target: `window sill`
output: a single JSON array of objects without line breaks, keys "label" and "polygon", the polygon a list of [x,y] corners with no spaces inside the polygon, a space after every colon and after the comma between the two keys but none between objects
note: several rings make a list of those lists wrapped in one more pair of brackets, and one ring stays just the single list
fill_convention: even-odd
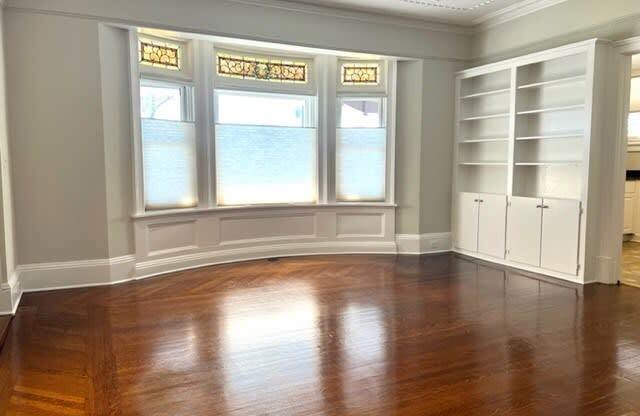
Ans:
[{"label": "window sill", "polygon": [[398,205],[393,203],[377,202],[372,203],[362,202],[356,202],[352,203],[338,203],[316,204],[283,204],[261,205],[252,205],[232,206],[201,208],[174,209],[151,211],[133,214],[131,217],[134,219],[157,218],[158,217],[188,215],[199,214],[211,212],[223,212],[246,211],[258,210],[281,209],[308,209],[313,208],[317,209],[338,208],[360,207],[365,208],[394,208]]}]

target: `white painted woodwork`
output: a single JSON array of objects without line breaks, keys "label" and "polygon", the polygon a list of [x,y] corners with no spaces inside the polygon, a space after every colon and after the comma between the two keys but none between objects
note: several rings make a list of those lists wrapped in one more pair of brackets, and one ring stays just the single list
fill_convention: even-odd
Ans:
[{"label": "white painted woodwork", "polygon": [[505,257],[506,233],[507,197],[504,195],[486,194],[479,194],[478,241],[478,252],[484,254],[494,257],[503,259]]},{"label": "white painted woodwork", "polygon": [[362,204],[353,206],[323,205],[260,207],[238,207],[187,212],[152,213],[141,215],[134,219],[134,226],[136,249],[136,276],[146,276],[174,270],[226,262],[258,258],[310,254],[351,253],[396,253],[395,209],[393,205],[370,205]]},{"label": "white painted woodwork", "polygon": [[544,198],[543,202],[542,217],[542,228],[540,262],[541,267],[569,274],[577,274],[580,224],[580,202],[573,200]]},{"label": "white painted woodwork", "polygon": [[634,215],[636,210],[636,206],[638,199],[636,196],[636,181],[625,181],[624,208],[624,225],[623,234],[630,234],[634,233]]},{"label": "white painted woodwork", "polygon": [[542,215],[542,198],[511,197],[508,218],[508,259],[515,262],[535,266],[540,266],[540,251],[541,237]]},{"label": "white painted woodwork", "polygon": [[[597,106],[604,93],[595,81],[604,78],[606,51],[597,38],[458,72],[456,110],[454,160],[454,199],[457,203],[453,217],[454,250],[470,255],[580,283],[597,280],[609,259],[600,255],[600,246],[596,236],[598,224],[603,221],[604,211],[587,216],[587,201],[598,203],[602,188],[597,186],[599,174],[605,165]],[[542,208],[543,201],[553,201],[556,210],[564,212],[566,224],[549,209]],[[477,223],[473,216],[470,194],[486,201],[479,204]],[[625,209],[628,214],[637,210],[627,200]],[[635,227],[634,221],[627,220],[624,230]],[[543,233],[545,211],[549,211],[546,225]],[[509,200],[505,210],[503,202]]]},{"label": "white painted woodwork", "polygon": [[456,223],[454,240],[456,247],[465,250],[475,252],[478,248],[478,201],[479,195],[476,193],[460,193],[455,207],[455,219]]}]

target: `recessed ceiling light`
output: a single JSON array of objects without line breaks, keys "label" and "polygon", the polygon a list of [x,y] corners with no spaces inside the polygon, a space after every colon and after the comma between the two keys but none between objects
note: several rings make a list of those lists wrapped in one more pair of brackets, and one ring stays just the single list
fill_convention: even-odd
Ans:
[{"label": "recessed ceiling light", "polygon": [[472,11],[484,6],[490,5],[492,3],[496,0],[487,0],[479,2],[469,7],[461,7],[444,4],[442,0],[399,0],[406,3],[407,3],[430,7],[440,8],[449,10],[462,11]]}]

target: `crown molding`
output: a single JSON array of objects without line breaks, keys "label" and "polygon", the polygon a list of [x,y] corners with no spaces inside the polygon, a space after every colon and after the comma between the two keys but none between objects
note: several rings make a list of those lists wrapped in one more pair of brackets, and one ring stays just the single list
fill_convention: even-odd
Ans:
[{"label": "crown molding", "polygon": [[538,11],[567,1],[568,0],[524,0],[496,11],[482,16],[473,20],[472,23],[476,32],[486,30],[490,28],[527,15]]},{"label": "crown molding", "polygon": [[471,34],[475,32],[474,28],[470,26],[438,22],[408,17],[398,17],[369,12],[359,11],[350,9],[324,6],[320,6],[286,0],[226,0],[231,2],[266,8],[272,8],[303,13],[333,17],[337,17],[374,23],[379,23],[424,30],[450,33],[467,34]]}]

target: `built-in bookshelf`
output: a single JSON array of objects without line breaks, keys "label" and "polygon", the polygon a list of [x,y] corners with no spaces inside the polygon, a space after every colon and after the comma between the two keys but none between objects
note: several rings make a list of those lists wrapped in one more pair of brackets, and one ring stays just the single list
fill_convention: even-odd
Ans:
[{"label": "built-in bookshelf", "polygon": [[462,79],[459,86],[460,94],[458,101],[458,109],[457,172],[460,188],[467,191],[504,194],[506,192],[509,157],[509,146],[510,136],[509,129],[512,110],[510,100],[512,88],[510,70],[503,70]]},{"label": "built-in bookshelf", "polygon": [[[466,70],[458,74],[456,99],[453,232],[454,248],[466,254],[502,259],[506,264],[532,266],[533,270],[572,280],[574,276],[582,277],[585,252],[586,206],[590,189],[589,181],[591,149],[593,145],[594,80],[597,39]],[[599,54],[599,62],[605,62],[604,54]]]}]

